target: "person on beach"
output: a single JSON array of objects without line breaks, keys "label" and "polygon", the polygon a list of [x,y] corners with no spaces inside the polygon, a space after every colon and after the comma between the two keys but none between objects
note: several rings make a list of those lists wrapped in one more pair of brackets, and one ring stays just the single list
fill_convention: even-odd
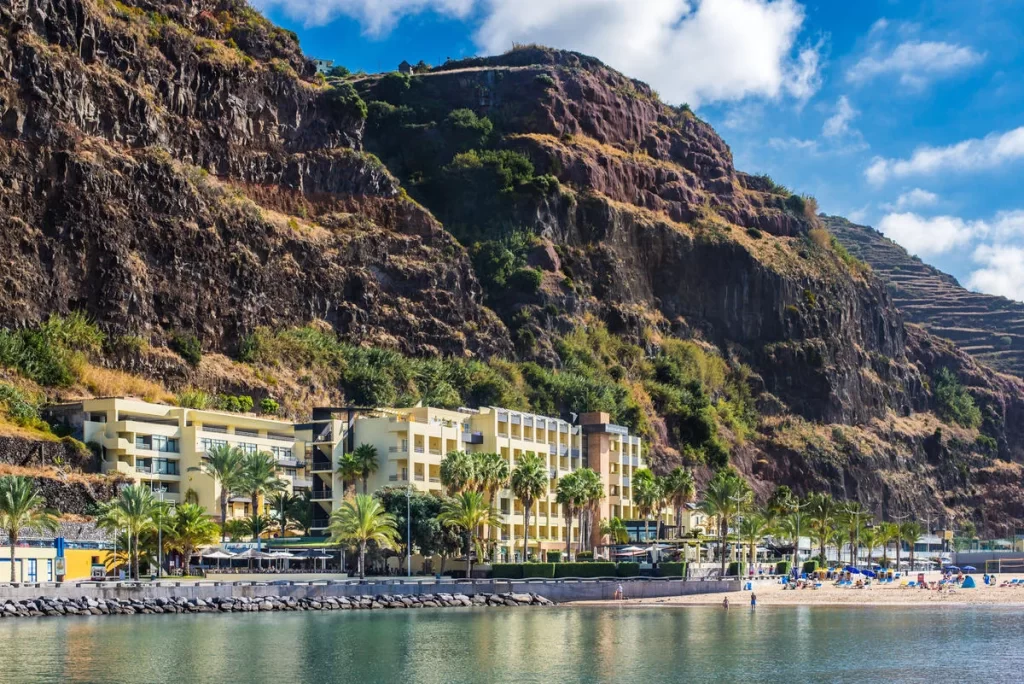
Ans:
[{"label": "person on beach", "polygon": [[753,591],[750,596],[750,602],[751,610],[755,610],[757,601],[756,595]]},{"label": "person on beach", "polygon": [[614,593],[614,600],[624,600],[624,592],[623,587],[621,583],[619,583],[615,592]]},{"label": "person on beach", "polygon": [[728,597],[724,597],[722,605],[725,610],[729,610],[729,602]]}]

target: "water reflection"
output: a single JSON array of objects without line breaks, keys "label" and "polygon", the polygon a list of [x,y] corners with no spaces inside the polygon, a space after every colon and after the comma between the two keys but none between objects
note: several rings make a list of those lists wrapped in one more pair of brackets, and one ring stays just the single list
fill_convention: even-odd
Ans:
[{"label": "water reflection", "polygon": [[985,608],[850,609],[840,608],[759,608],[755,614],[743,609],[697,608],[679,609],[600,608],[423,610],[367,612],[125,617],[46,620],[6,620],[0,623],[0,682],[291,682],[295,681],[418,682],[499,682],[696,681],[916,681],[961,680],[1018,681],[1024,658],[1019,647],[1024,629],[1012,610]]}]

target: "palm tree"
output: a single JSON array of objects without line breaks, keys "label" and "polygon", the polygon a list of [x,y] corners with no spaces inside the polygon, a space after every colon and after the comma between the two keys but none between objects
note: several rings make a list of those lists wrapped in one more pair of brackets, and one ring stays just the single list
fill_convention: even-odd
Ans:
[{"label": "palm tree", "polygon": [[[272,454],[268,452],[252,452],[244,455],[242,463],[242,472],[239,486],[250,494],[252,516],[262,515],[264,508],[261,497],[284,490],[287,485],[277,474],[277,463]],[[260,537],[256,536],[257,550],[260,550]]]},{"label": "palm tree", "polygon": [[224,529],[227,518],[228,499],[238,486],[241,474],[243,453],[236,446],[222,445],[210,448],[207,452],[201,465],[189,467],[189,471],[201,471],[215,480],[220,486],[220,508],[221,514],[220,521],[222,528],[222,541],[226,541],[226,530]]},{"label": "palm tree", "polygon": [[674,509],[677,526],[677,538],[682,537],[683,519],[683,510],[687,504],[693,502],[695,495],[695,482],[691,471],[677,466],[665,479],[665,493]]},{"label": "palm tree", "polygon": [[468,488],[472,487],[476,481],[475,462],[471,454],[461,451],[452,451],[445,455],[440,464],[439,474],[441,481],[450,496],[461,493]]},{"label": "palm tree", "polygon": [[379,466],[377,450],[373,445],[362,443],[353,451],[353,457],[359,464],[359,474],[362,480],[363,495],[368,493],[368,478],[379,470]]},{"label": "palm tree", "polygon": [[[491,452],[474,453],[475,483],[477,490],[484,494],[490,506],[494,508],[494,500],[499,490],[506,487],[510,476],[509,465],[500,454]],[[490,539],[491,535],[489,528],[484,528],[484,538]]]},{"label": "palm tree", "polygon": [[878,533],[878,527],[866,526],[860,533],[861,543],[867,548],[867,561],[869,570],[872,564],[874,548],[879,544],[880,536]]},{"label": "palm tree", "polygon": [[614,517],[609,520],[602,521],[600,528],[600,533],[610,537],[612,543],[617,544],[627,543],[629,540],[628,530],[624,522],[619,517]]},{"label": "palm tree", "polygon": [[548,490],[548,471],[542,459],[534,454],[527,453],[519,462],[511,473],[510,486],[513,493],[523,505],[524,511],[524,537],[523,558],[524,562],[529,558],[528,552],[530,529],[529,517],[536,500],[545,495]]},{"label": "palm tree", "polygon": [[799,539],[801,532],[807,532],[806,513],[796,507],[800,504],[795,504],[790,513],[784,516],[779,523],[779,528],[785,536],[793,541],[793,556],[792,567],[796,568],[798,563]]},{"label": "palm tree", "polygon": [[876,526],[876,530],[878,535],[878,543],[881,544],[883,551],[883,567],[888,567],[888,547],[890,543],[898,539],[899,531],[898,525],[893,522],[884,522]]},{"label": "palm tree", "polygon": [[831,537],[839,512],[838,506],[833,498],[828,493],[814,492],[808,498],[808,512],[812,529],[819,542],[820,554],[820,561],[825,564],[825,551],[826,545]]},{"label": "palm tree", "polygon": [[[477,532],[480,527],[486,525],[496,526],[501,524],[501,520],[496,510],[488,504],[482,493],[474,491],[465,491],[444,501],[437,519],[444,526],[461,530],[469,536],[470,551],[475,549],[478,557],[483,556]],[[472,577],[472,554],[467,552],[467,579]]]},{"label": "palm tree", "polygon": [[605,497],[604,484],[599,474],[588,466],[576,471],[581,492],[581,504],[579,514],[579,532],[578,551],[582,551],[589,542],[588,537],[592,536],[590,532],[600,503]]},{"label": "palm tree", "polygon": [[860,533],[863,529],[866,523],[865,518],[867,512],[859,502],[853,501],[848,504],[839,517],[839,521],[847,536],[850,547],[850,565],[856,566],[859,553],[859,545]]},{"label": "palm tree", "polygon": [[221,525],[222,535],[227,537],[230,541],[238,541],[243,537],[248,535],[250,528],[246,520],[238,518],[234,518]]},{"label": "palm tree", "polygon": [[340,507],[331,513],[328,530],[331,534],[331,542],[356,544],[359,549],[359,558],[358,571],[361,579],[365,579],[365,558],[367,546],[371,541],[384,550],[396,548],[399,536],[394,516],[386,512],[378,499],[365,494],[359,494],[342,502]]},{"label": "palm tree", "polygon": [[925,533],[925,529],[923,525],[916,521],[908,520],[901,524],[901,536],[908,541],[909,548],[910,564],[911,570],[913,570],[914,564],[915,546],[917,542]]},{"label": "palm tree", "polygon": [[142,485],[130,485],[123,488],[117,497],[101,505],[97,522],[101,528],[117,533],[122,528],[127,531],[129,543],[135,547],[129,555],[129,572],[137,580],[139,576],[139,540],[142,533],[156,530],[158,518],[167,519],[160,508],[161,504],[156,500],[151,489]]},{"label": "palm tree", "polygon": [[187,503],[177,507],[168,527],[168,534],[163,538],[168,549],[178,552],[181,556],[184,573],[188,574],[189,561],[197,548],[215,543],[220,530],[214,521],[209,518],[206,509],[198,505]]},{"label": "palm tree", "polygon": [[351,483],[354,490],[357,481],[362,473],[362,466],[360,462],[353,453],[344,453],[338,460],[337,474],[341,477],[343,488],[343,494],[348,495],[347,484]]},{"label": "palm tree", "polygon": [[705,514],[717,520],[719,535],[719,544],[721,555],[721,575],[725,577],[726,567],[726,558],[725,549],[730,521],[741,509],[750,496],[750,489],[746,482],[734,471],[724,469],[719,471],[706,487],[701,509]]},{"label": "palm tree", "polygon": [[758,511],[745,515],[740,522],[739,527],[739,535],[741,540],[747,542],[749,546],[749,565],[752,566],[756,563],[756,545],[765,537],[771,533],[771,528],[766,517]]},{"label": "palm tree", "polygon": [[275,521],[281,537],[284,538],[289,529],[297,529],[294,523],[295,519],[293,514],[296,507],[301,503],[302,499],[298,495],[290,494],[286,491],[283,491],[272,494],[269,500],[271,507],[274,512]]},{"label": "palm tree", "polygon": [[294,501],[290,514],[292,518],[303,532],[304,536],[310,537],[313,520],[313,508],[314,504],[311,492],[307,489],[293,499]]},{"label": "palm tree", "polygon": [[566,555],[568,559],[572,560],[571,544],[572,536],[571,526],[576,517],[584,499],[584,492],[581,480],[577,474],[580,471],[572,471],[558,480],[556,492],[556,503],[561,504],[566,524]]},{"label": "palm tree", "polygon": [[645,468],[636,471],[632,477],[633,500],[637,505],[644,519],[645,541],[649,541],[649,531],[648,520],[661,495],[660,486],[652,471]]},{"label": "palm tree", "polygon": [[10,550],[10,582],[15,583],[15,554],[20,531],[24,529],[38,532],[58,530],[59,526],[56,518],[45,509],[45,500],[37,492],[32,478],[8,475],[0,478],[0,527],[7,533]]}]

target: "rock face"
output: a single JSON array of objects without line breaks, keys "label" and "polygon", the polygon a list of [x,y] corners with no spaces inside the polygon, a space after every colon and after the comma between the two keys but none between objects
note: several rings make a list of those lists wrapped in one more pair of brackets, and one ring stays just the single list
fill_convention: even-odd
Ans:
[{"label": "rock face", "polygon": [[906,250],[870,227],[857,225],[842,218],[829,216],[824,219],[829,228],[848,250],[871,265],[875,272],[885,284],[894,301],[907,320],[918,323],[935,336],[949,339],[978,360],[1000,371],[1024,377],[1024,304],[1001,297],[972,292],[962,287],[955,278],[932,267],[909,255]]},{"label": "rock face", "polygon": [[161,341],[172,331],[195,331],[208,347],[229,349],[258,324],[277,327],[323,319],[348,338],[396,346],[408,352],[493,353],[509,349],[506,330],[479,304],[479,288],[463,251],[424,210],[404,198],[396,181],[376,160],[360,152],[362,113],[343,94],[312,81],[313,69],[289,33],[271,26],[242,2],[91,3],[80,0],[29,0],[0,7],[0,182],[1,320],[5,325],[33,323],[51,311],[85,310],[114,334],[141,334]]}]

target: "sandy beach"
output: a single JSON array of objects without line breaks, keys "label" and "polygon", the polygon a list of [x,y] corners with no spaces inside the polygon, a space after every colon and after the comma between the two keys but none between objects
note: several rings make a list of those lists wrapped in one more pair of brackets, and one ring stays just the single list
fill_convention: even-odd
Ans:
[{"label": "sandy beach", "polygon": [[[831,582],[823,582],[820,589],[783,590],[783,586],[775,581],[766,580],[754,581],[753,590],[757,597],[757,606],[798,606],[803,605],[872,606],[1001,605],[1024,605],[1024,587],[987,587],[979,574],[974,576],[978,587],[974,589],[928,590],[900,586],[898,581],[891,584],[873,584],[863,588],[837,587]],[[749,606],[750,590],[724,594],[711,594],[645,599],[628,599],[628,590],[626,600],[614,602],[626,606],[655,606],[720,605],[727,595],[732,607],[744,609]],[[609,605],[611,601],[585,601],[573,605]],[[941,580],[940,573],[926,573],[928,582]],[[1018,576],[1002,575],[997,578],[999,583],[1016,578],[1024,579]]]}]

